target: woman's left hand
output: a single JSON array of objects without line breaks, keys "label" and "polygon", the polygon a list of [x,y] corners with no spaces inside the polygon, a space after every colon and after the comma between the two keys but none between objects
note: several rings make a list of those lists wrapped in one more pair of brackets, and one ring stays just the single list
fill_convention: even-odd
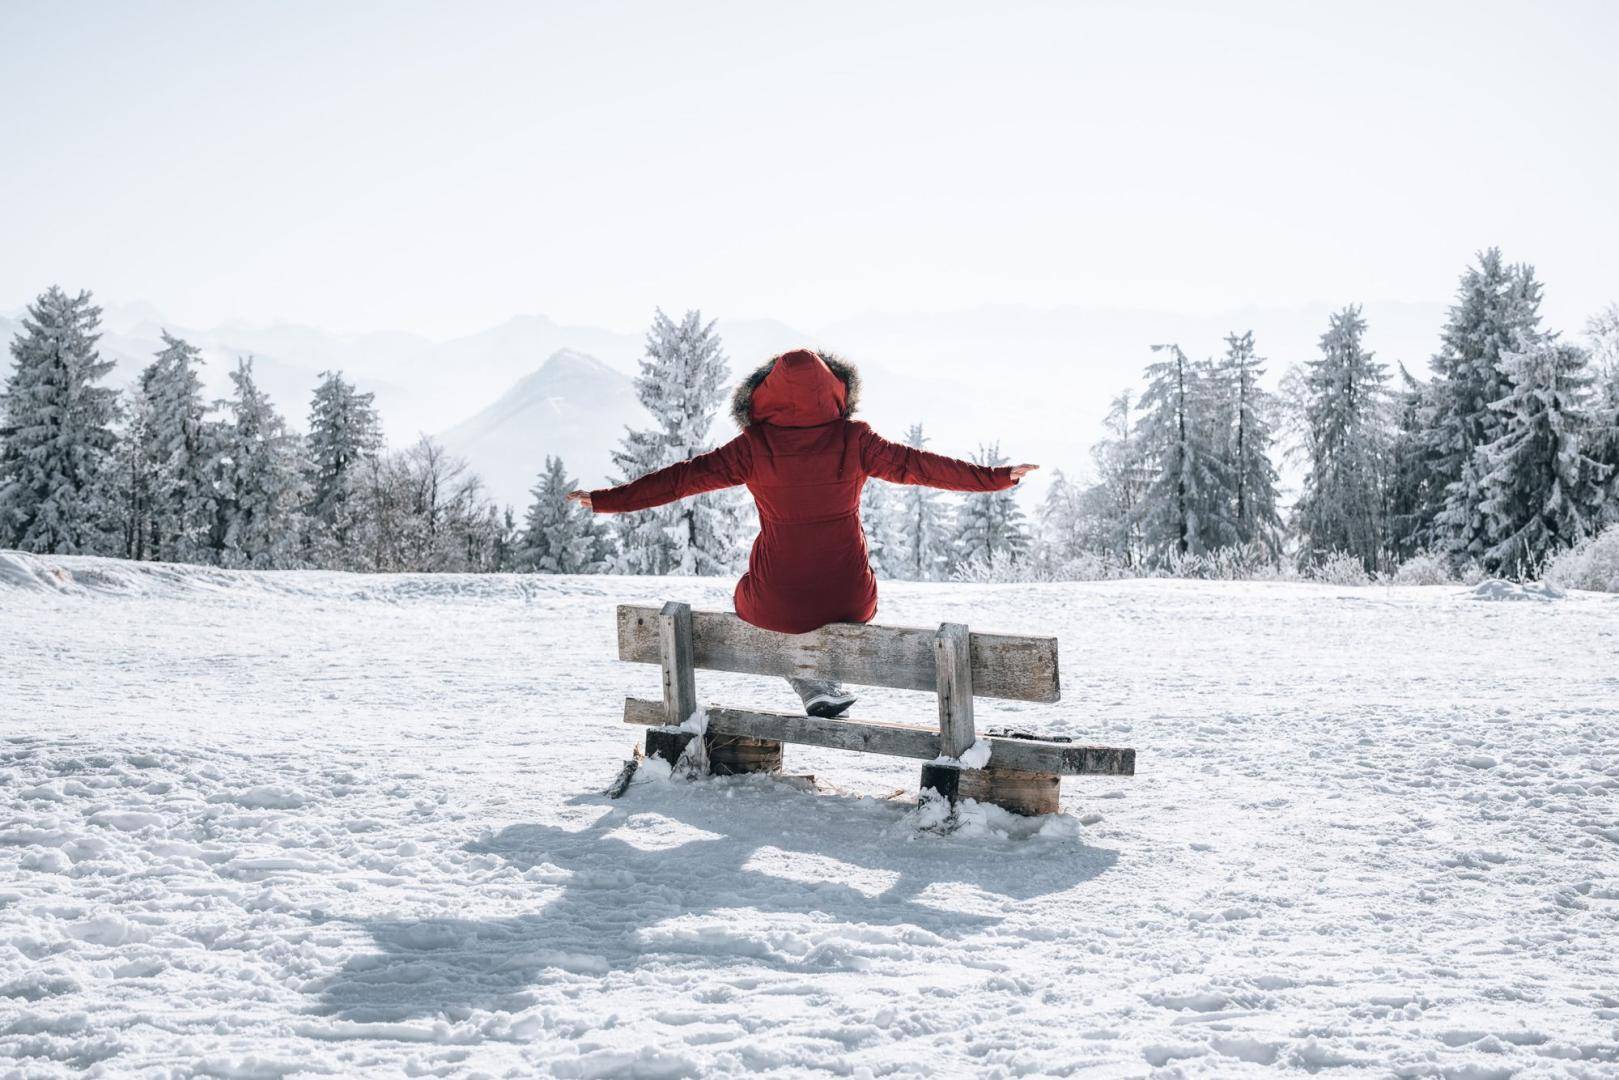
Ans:
[{"label": "woman's left hand", "polygon": [[1019,464],[1011,468],[1011,476],[1014,481],[1020,481],[1024,475],[1040,467],[1035,464]]},{"label": "woman's left hand", "polygon": [[586,511],[590,512],[594,511],[591,494],[587,491],[577,490],[567,494],[566,499],[580,504]]}]

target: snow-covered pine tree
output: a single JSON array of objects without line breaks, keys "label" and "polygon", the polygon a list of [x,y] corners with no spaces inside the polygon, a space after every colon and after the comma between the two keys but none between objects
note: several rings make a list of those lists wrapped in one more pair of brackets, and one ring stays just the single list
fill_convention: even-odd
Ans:
[{"label": "snow-covered pine tree", "polygon": [[1302,565],[1314,566],[1338,552],[1353,555],[1369,571],[1377,569],[1388,539],[1385,473],[1391,439],[1384,426],[1386,416],[1387,370],[1362,343],[1367,324],[1358,305],[1351,305],[1329,316],[1329,329],[1319,338],[1320,356],[1306,362],[1305,436],[1309,467],[1295,513],[1301,544],[1299,555]]},{"label": "snow-covered pine tree", "polygon": [[534,499],[527,512],[520,540],[518,566],[521,570],[558,574],[600,573],[606,568],[600,558],[603,527],[595,521],[591,513],[566,499],[567,494],[576,489],[577,483],[568,476],[561,458],[547,456],[544,469],[532,490]]},{"label": "snow-covered pine tree", "polygon": [[491,548],[491,572],[509,572],[520,568],[521,532],[515,518],[513,508],[507,504],[499,513],[497,525],[493,531],[493,538]]},{"label": "snow-covered pine tree", "polygon": [[1264,373],[1263,359],[1255,355],[1253,331],[1239,335],[1232,333],[1226,337],[1227,353],[1217,368],[1228,402],[1229,421],[1227,425],[1231,523],[1236,544],[1256,544],[1274,556],[1281,550],[1281,524],[1277,509],[1277,473],[1270,459],[1270,449],[1274,440],[1272,419],[1275,409],[1271,395],[1258,384]]},{"label": "snow-covered pine tree", "polygon": [[1139,510],[1145,543],[1155,559],[1162,561],[1178,556],[1203,554],[1228,543],[1234,534],[1227,513],[1230,472],[1219,451],[1224,441],[1209,414],[1213,403],[1200,370],[1187,359],[1178,345],[1156,345],[1154,351],[1166,353],[1168,358],[1148,366],[1145,373],[1148,383],[1139,406],[1145,412],[1139,440],[1152,474]]},{"label": "snow-covered pine tree", "polygon": [[1592,371],[1596,381],[1596,399],[1604,409],[1611,408],[1619,412],[1619,303],[1612,303],[1587,320],[1586,332],[1590,342]]},{"label": "snow-covered pine tree", "polygon": [[[903,569],[899,576],[909,580],[937,580],[944,576],[949,563],[952,522],[951,508],[938,490],[919,485],[905,485],[899,496],[899,525],[903,546]],[[915,449],[924,449],[928,441],[921,423],[915,423],[907,431],[903,443]]]},{"label": "snow-covered pine tree", "polygon": [[[964,494],[956,516],[952,548],[954,567],[975,563],[987,564],[997,557],[1014,561],[1021,559],[1028,551],[1030,540],[1023,513],[1017,502],[1015,489]],[[982,466],[993,468],[1007,465],[1008,461],[997,442],[981,448],[971,456],[973,461]]]},{"label": "snow-covered pine tree", "polygon": [[1151,478],[1143,458],[1133,393],[1127,389],[1113,399],[1104,421],[1106,436],[1093,444],[1090,451],[1096,478],[1094,483],[1079,483],[1058,472],[1054,476],[1039,516],[1045,537],[1059,557],[1072,558],[1082,554],[1105,555],[1125,566],[1138,566],[1145,553],[1140,507]]},{"label": "snow-covered pine tree", "polygon": [[1592,383],[1588,354],[1579,346],[1543,338],[1524,350],[1504,352],[1500,361],[1512,390],[1491,406],[1506,419],[1500,438],[1480,449],[1487,466],[1480,509],[1489,523],[1483,562],[1488,570],[1520,577],[1537,576],[1547,555],[1572,546],[1598,529],[1610,468],[1585,453]]},{"label": "snow-covered pine tree", "polygon": [[1060,468],[1053,473],[1037,514],[1036,551],[1059,563],[1088,554],[1107,554],[1117,556],[1117,519],[1105,483],[1087,484],[1070,480]]},{"label": "snow-covered pine tree", "polygon": [[1402,363],[1399,367],[1399,386],[1389,395],[1385,427],[1392,433],[1385,473],[1387,486],[1385,497],[1388,525],[1385,543],[1393,562],[1402,563],[1423,549],[1423,509],[1432,503],[1427,487],[1434,473],[1427,459],[1432,446],[1428,434],[1433,409],[1431,383],[1416,380]]},{"label": "snow-covered pine tree", "polygon": [[868,478],[862,491],[860,513],[867,544],[869,563],[875,575],[884,579],[906,578],[908,571],[908,546],[903,527],[903,491],[897,486],[873,477]]},{"label": "snow-covered pine tree", "polygon": [[511,507],[499,508],[492,502],[485,502],[481,507],[473,507],[464,527],[463,539],[466,572],[481,573],[496,573],[510,570],[511,554],[517,545],[517,530]]},{"label": "snow-covered pine tree", "polygon": [[138,560],[152,559],[152,505],[156,470],[152,455],[155,444],[152,434],[151,400],[142,387],[139,379],[119,409],[119,423],[115,430],[116,440],[106,486],[107,504],[117,538],[115,549],[124,558]]},{"label": "snow-covered pine tree", "polygon": [[[729,367],[712,319],[705,326],[697,309],[688,311],[680,323],[674,323],[658,308],[646,338],[646,348],[635,383],[636,394],[653,418],[653,428],[627,431],[613,459],[622,483],[712,449],[708,431],[721,405]],[[720,490],[615,518],[623,571],[640,574],[720,574],[732,571],[741,556],[742,499],[737,491]]]},{"label": "snow-covered pine tree", "polygon": [[313,397],[306,440],[306,479],[309,558],[318,565],[337,568],[364,563],[364,554],[349,550],[356,523],[356,490],[381,450],[382,433],[372,393],[361,393],[338,372],[325,371]]},{"label": "snow-covered pine tree", "polygon": [[1588,439],[1588,454],[1610,467],[1603,514],[1604,523],[1619,523],[1619,304],[1611,304],[1587,322],[1587,334],[1591,344],[1592,367],[1597,382],[1592,404],[1593,420]]},{"label": "snow-covered pine tree", "polygon": [[122,424],[116,449],[117,475],[115,503],[121,511],[120,530],[125,538],[125,556],[138,560],[157,560],[164,557],[160,552],[165,515],[162,511],[166,490],[162,466],[166,455],[159,420],[156,382],[160,379],[159,364],[154,360],[140,372],[128,393],[128,404],[121,417]]},{"label": "snow-covered pine tree", "polygon": [[1539,309],[1542,288],[1529,264],[1506,265],[1498,248],[1489,248],[1463,276],[1443,333],[1440,352],[1435,357],[1434,410],[1429,459],[1433,474],[1427,485],[1435,500],[1429,512],[1431,547],[1451,552],[1452,557],[1482,559],[1490,542],[1490,519],[1479,507],[1485,496],[1483,478],[1492,469],[1479,450],[1503,435],[1507,418],[1490,404],[1511,394],[1510,375],[1500,361],[1504,353],[1531,351],[1541,340]]},{"label": "snow-covered pine tree", "polygon": [[97,385],[115,364],[101,358],[96,348],[100,313],[87,290],[72,298],[54,285],[30,304],[10,348],[14,368],[6,383],[0,427],[0,545],[37,553],[83,554],[117,550],[118,539],[108,524],[116,509],[105,504],[111,485],[118,404],[116,390]]},{"label": "snow-covered pine tree", "polygon": [[217,491],[216,531],[222,566],[259,569],[278,569],[298,566],[303,532],[302,509],[305,500],[303,442],[288,430],[282,417],[253,378],[253,359],[241,357],[231,374],[233,396],[218,403],[225,416],[217,425],[212,469]]},{"label": "snow-covered pine tree", "polygon": [[142,455],[151,467],[151,483],[148,516],[149,558],[176,562],[216,562],[215,493],[209,468],[214,455],[209,443],[213,434],[206,421],[198,367],[202,362],[199,349],[165,331],[161,333],[163,347],[141,375],[137,389],[144,421],[142,432],[148,443]]}]

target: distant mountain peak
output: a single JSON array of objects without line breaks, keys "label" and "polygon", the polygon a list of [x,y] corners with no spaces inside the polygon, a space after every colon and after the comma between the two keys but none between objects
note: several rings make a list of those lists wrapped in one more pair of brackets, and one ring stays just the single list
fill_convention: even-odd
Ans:
[{"label": "distant mountain peak", "polygon": [[646,422],[629,376],[581,350],[565,347],[554,350],[539,366],[525,375],[485,408],[442,434],[446,446],[469,459],[497,500],[521,507],[547,455],[561,456],[572,476],[589,487],[604,481],[612,469],[611,454],[626,426]]},{"label": "distant mountain peak", "polygon": [[519,379],[503,393],[491,408],[509,407],[512,403],[555,394],[560,386],[570,386],[575,388],[626,383],[629,377],[589,354],[575,349],[563,347],[553,352],[535,369]]},{"label": "distant mountain peak", "polygon": [[592,372],[603,371],[614,373],[617,371],[590,354],[572,348],[564,347],[556,350],[541,365],[540,371],[557,374],[570,370],[580,370]]}]

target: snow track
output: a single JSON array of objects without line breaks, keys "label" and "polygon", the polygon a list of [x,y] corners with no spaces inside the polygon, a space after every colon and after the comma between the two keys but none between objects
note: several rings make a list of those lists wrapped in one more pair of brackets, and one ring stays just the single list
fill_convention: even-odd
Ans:
[{"label": "snow track", "polygon": [[[1065,781],[1064,816],[1035,824],[980,810],[947,837],[889,791],[916,784],[916,763],[789,747],[789,767],[818,774],[821,794],[754,777],[689,784],[645,775],[616,803],[599,796],[636,735],[618,720],[623,695],[656,696],[656,670],[614,662],[612,606],[674,598],[724,608],[729,583],[691,580],[254,574],[0,554],[0,1075],[440,1075],[675,1076],[703,1074],[1241,1076],[1276,1072],[1466,1078],[1619,1076],[1619,597],[1574,592],[1514,604],[1503,590],[1364,588],[1164,581],[1040,586],[886,585],[882,621],[1059,634],[1065,701],[1051,706],[983,702],[983,719],[1138,747],[1137,778]],[[700,673],[700,698],[787,708],[791,691],[765,680]],[[915,719],[933,708],[925,695],[867,690],[856,712],[877,719]]]}]

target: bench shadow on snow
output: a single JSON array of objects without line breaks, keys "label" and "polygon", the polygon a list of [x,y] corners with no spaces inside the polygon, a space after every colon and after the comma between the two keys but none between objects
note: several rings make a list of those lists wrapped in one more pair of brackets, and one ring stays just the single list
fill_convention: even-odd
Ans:
[{"label": "bench shadow on snow", "polygon": [[[1116,862],[1118,854],[1073,840],[1023,842],[914,835],[899,825],[905,807],[862,800],[854,814],[846,798],[791,794],[785,808],[775,799],[719,786],[632,796],[617,804],[595,795],[576,797],[571,804],[605,810],[591,825],[577,829],[548,824],[515,824],[464,846],[469,853],[496,855],[536,879],[535,891],[548,897],[540,909],[513,917],[363,920],[377,950],[357,955],[321,986],[312,1012],[351,1021],[382,1022],[431,1017],[463,1018],[472,1010],[517,1012],[532,1004],[531,991],[544,984],[632,972],[644,965],[687,967],[695,978],[763,966],[790,976],[883,967],[896,946],[926,952],[967,948],[963,939],[1000,923],[1018,902],[1068,890],[1100,876]],[[952,910],[926,901],[921,894],[934,886],[970,886],[986,893],[974,907],[989,914]],[[765,851],[774,869],[803,856],[802,872],[786,878],[749,863]],[[730,920],[701,917],[732,908],[758,913]],[[843,875],[863,883],[862,889],[838,879],[838,864],[848,864]],[[648,850],[643,833],[669,845]]]}]

